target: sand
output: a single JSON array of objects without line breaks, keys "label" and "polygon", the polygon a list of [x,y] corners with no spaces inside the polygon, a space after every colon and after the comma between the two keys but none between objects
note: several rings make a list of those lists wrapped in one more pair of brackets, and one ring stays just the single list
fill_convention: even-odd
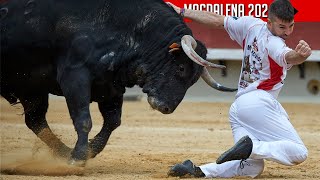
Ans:
[{"label": "sand", "polygon": [[[228,110],[231,103],[212,103],[182,102],[173,114],[165,115],[151,109],[148,103],[144,101],[130,102],[124,102],[121,126],[113,132],[106,147],[98,156],[88,161],[85,168],[69,166],[66,162],[53,157],[50,150],[28,129],[24,123],[23,111],[21,105],[10,106],[4,99],[0,99],[1,112],[0,119],[1,147],[1,170],[0,179],[19,179],[23,180],[44,179],[64,179],[77,180],[88,179],[92,180],[97,179],[149,179],[153,180],[166,179],[180,179],[172,177],[167,177],[167,172],[172,165],[190,159],[198,165],[213,162],[225,150],[232,146],[233,142],[228,120]],[[283,104],[299,134],[309,150],[309,157],[305,162],[296,166],[290,167],[271,162],[266,160],[264,173],[258,179],[292,179],[296,180],[307,179],[320,179],[320,111],[319,104]],[[47,116],[49,124],[55,134],[69,146],[73,147],[76,141],[76,134],[65,103],[63,99],[50,100]],[[91,115],[93,119],[93,127],[89,137],[93,136],[101,129],[102,119],[95,102],[91,104]]]}]

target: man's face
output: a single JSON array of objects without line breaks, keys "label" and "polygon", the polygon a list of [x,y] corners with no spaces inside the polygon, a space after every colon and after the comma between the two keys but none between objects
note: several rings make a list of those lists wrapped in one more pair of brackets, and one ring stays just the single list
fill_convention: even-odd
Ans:
[{"label": "man's face", "polygon": [[268,19],[268,28],[271,32],[273,35],[278,36],[286,40],[293,31],[294,25],[294,20],[290,21],[292,22],[287,22],[280,19],[276,17],[271,18],[273,19]]}]

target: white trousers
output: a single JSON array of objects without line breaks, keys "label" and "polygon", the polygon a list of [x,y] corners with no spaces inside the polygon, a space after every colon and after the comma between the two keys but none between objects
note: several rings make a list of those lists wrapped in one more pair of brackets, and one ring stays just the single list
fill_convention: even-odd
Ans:
[{"label": "white trousers", "polygon": [[267,92],[262,90],[256,90],[238,97],[230,107],[229,116],[230,123],[235,143],[244,136],[247,135],[253,140],[253,149],[251,155],[247,160],[242,162],[238,160],[226,162],[221,164],[211,163],[200,166],[201,169],[207,178],[218,177],[225,177],[246,176],[255,177],[262,173],[264,166],[264,159],[274,161],[284,165],[295,165],[301,163],[306,160],[308,153],[307,149],[292,125],[289,120],[287,113],[278,101],[271,95]]}]

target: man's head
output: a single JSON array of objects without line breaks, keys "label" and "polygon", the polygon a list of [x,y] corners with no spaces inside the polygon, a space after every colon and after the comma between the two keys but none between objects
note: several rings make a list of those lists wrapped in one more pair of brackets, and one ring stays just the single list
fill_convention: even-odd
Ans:
[{"label": "man's head", "polygon": [[284,39],[285,39],[293,32],[294,22],[294,17],[295,11],[289,0],[276,0],[270,5],[268,13],[268,28],[271,32],[271,33]]}]

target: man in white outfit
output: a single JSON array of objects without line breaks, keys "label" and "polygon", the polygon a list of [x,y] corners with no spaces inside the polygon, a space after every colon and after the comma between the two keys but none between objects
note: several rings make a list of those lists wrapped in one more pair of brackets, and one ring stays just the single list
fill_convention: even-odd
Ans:
[{"label": "man in white outfit", "polygon": [[265,22],[257,18],[247,16],[239,17],[228,17],[209,12],[179,8],[168,2],[168,4],[173,7],[176,12],[194,21],[204,24],[211,27],[224,28],[227,32],[232,40],[236,41],[242,48],[244,52],[236,99],[230,108],[229,118],[234,139],[235,145],[220,156],[215,163],[211,163],[199,166],[195,166],[190,160],[177,164],[170,169],[168,173],[169,176],[180,176],[191,175],[195,177],[225,177],[246,176],[255,177],[262,173],[264,168],[264,159],[274,161],[286,165],[296,165],[306,160],[308,153],[307,149],[292,125],[286,112],[277,99],[279,93],[283,85],[288,70],[294,65],[303,63],[311,54],[311,48],[304,40],[300,40],[295,49],[291,49],[285,45],[285,39],[293,32],[295,11],[289,0],[275,0],[269,7],[268,21]]}]

